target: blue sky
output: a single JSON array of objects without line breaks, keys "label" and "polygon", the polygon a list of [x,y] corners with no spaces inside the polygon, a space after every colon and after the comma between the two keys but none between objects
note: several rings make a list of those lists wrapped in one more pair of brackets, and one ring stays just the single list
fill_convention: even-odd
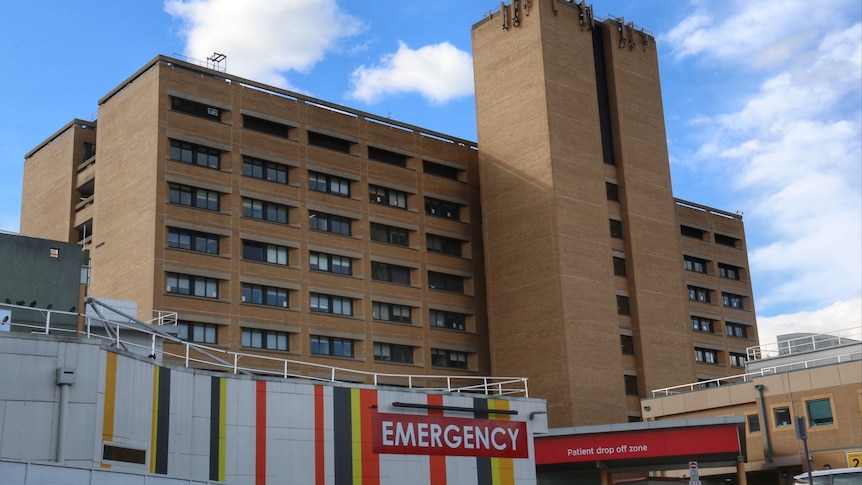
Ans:
[{"label": "blue sky", "polygon": [[[621,16],[656,35],[674,190],[676,197],[744,215],[761,342],[770,342],[780,333],[862,327],[862,39],[862,9],[857,0],[758,0],[703,1],[699,0],[593,0],[596,16]],[[69,2],[56,0],[33,0],[26,2],[3,2],[0,8],[0,90],[4,97],[0,119],[0,161],[5,175],[0,181],[0,230],[18,232],[24,154],[74,118],[95,119],[98,100],[157,54],[181,54],[202,60],[216,51],[226,53],[226,71],[466,139],[476,140],[470,45],[470,27],[500,5],[494,0],[395,1],[301,0],[150,0]]]}]

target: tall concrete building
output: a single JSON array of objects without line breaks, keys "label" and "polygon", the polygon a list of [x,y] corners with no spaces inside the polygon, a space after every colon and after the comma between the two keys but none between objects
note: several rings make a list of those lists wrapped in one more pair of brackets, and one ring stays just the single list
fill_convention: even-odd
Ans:
[{"label": "tall concrete building", "polygon": [[641,418],[639,399],[651,389],[741,372],[746,348],[757,343],[743,225],[738,216],[672,197],[654,38],[618,20],[595,21],[588,7],[562,2],[517,1],[473,27],[479,144],[241,78],[209,66],[159,55],[99,101],[98,121],[74,120],[25,156],[21,233],[83,244],[91,259],[90,296],[137,301],[138,308],[178,312],[180,337],[224,349],[279,359],[294,359],[375,372],[529,376],[531,396],[547,399],[551,426],[616,422]]},{"label": "tall concrete building", "polygon": [[671,383],[689,382],[742,368],[746,347],[757,343],[743,226],[740,216],[673,199],[655,41],[650,33],[619,18],[597,20],[590,6],[568,2],[515,0],[472,28],[481,187],[492,370],[501,373],[518,372],[531,377],[532,391],[547,399],[552,425],[640,420],[639,393]]}]

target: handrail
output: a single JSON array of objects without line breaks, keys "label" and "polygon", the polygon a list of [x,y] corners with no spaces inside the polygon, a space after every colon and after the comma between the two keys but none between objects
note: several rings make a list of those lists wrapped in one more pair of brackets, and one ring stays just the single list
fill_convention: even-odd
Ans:
[{"label": "handrail", "polygon": [[[357,383],[362,382],[378,385],[392,385],[421,390],[473,393],[498,396],[511,395],[529,397],[526,377],[503,377],[459,375],[407,374],[372,372],[259,354],[231,351],[221,348],[184,341],[157,328],[161,326],[176,324],[176,312],[157,312],[157,316],[148,323],[111,321],[91,315],[27,307],[0,303],[0,308],[5,307],[39,313],[43,318],[27,322],[21,321],[9,322],[13,328],[43,334],[63,334],[84,339],[101,339],[109,345],[130,350],[135,349],[153,358],[160,358],[188,367],[200,368],[237,374],[241,373],[316,381]],[[51,316],[59,314],[85,318],[85,329],[79,333],[77,326],[52,326]],[[271,367],[263,365],[241,365],[242,359],[273,363]],[[136,341],[123,335],[145,334],[153,337]],[[181,346],[178,350],[170,345],[156,346],[157,339],[163,343]],[[98,332],[100,325],[106,329],[103,335]],[[152,326],[154,330],[150,331],[145,326]]]},{"label": "handrail", "polygon": [[862,342],[862,327],[857,326],[826,333],[805,335],[796,338],[773,342],[768,344],[753,346],[746,349],[747,357],[749,361],[772,358],[835,347]]},{"label": "handrail", "polygon": [[856,351],[843,354],[810,359],[805,361],[782,364],[763,368],[757,371],[730,376],[726,376],[713,379],[658,389],[651,391],[652,397],[656,397],[660,395],[670,395],[718,387],[722,385],[735,384],[749,381],[753,378],[795,370],[806,369],[827,364],[862,360],[862,352]]}]

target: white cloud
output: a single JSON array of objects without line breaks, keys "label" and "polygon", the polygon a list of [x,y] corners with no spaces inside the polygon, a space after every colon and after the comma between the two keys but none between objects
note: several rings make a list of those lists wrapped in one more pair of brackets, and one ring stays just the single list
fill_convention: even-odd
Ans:
[{"label": "white cloud", "polygon": [[336,49],[339,39],[355,35],[364,28],[362,22],[341,10],[335,0],[179,0],[165,0],[165,11],[184,22],[187,45],[183,54],[201,61],[216,52],[226,53],[227,57],[225,64],[231,73],[273,85],[290,87],[284,75],[288,71],[307,72],[330,51]]},{"label": "white cloud", "polygon": [[472,57],[469,53],[458,49],[447,42],[422,47],[416,50],[411,49],[405,44],[399,41],[399,47],[396,53],[385,55],[377,66],[360,66],[351,75],[352,89],[349,96],[367,103],[374,103],[386,95],[415,92],[434,103],[442,103],[460,97],[472,95],[473,89]]},{"label": "white cloud", "polygon": [[759,338],[761,345],[771,346],[777,342],[777,336],[786,334],[799,333],[821,333],[838,334],[850,338],[859,339],[862,332],[862,326],[859,321],[862,310],[862,294],[858,294],[849,299],[837,302],[824,308],[812,311],[806,311],[758,319]]},{"label": "white cloud", "polygon": [[[763,343],[777,334],[837,329],[837,325],[862,326],[859,295],[862,290],[862,143],[862,31],[857,4],[844,0],[836,0],[815,5],[802,1],[770,0],[751,2],[736,0],[729,5],[729,14],[720,16],[702,10],[681,22],[665,37],[678,61],[696,56],[700,64],[724,67],[739,77],[725,82],[726,106],[742,104],[739,110],[717,114],[696,113],[688,127],[699,132],[703,140],[698,155],[719,174],[737,206],[745,208],[750,264]],[[762,77],[753,92],[737,93],[737,80],[750,80],[752,75]],[[706,8],[719,8],[712,2],[701,4]]]}]

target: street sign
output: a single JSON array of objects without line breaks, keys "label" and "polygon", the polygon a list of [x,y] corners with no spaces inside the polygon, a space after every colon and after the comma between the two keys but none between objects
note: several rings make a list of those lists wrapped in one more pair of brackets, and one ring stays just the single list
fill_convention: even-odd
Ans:
[{"label": "street sign", "polygon": [[700,485],[698,463],[695,461],[689,461],[690,481],[690,485]]}]

